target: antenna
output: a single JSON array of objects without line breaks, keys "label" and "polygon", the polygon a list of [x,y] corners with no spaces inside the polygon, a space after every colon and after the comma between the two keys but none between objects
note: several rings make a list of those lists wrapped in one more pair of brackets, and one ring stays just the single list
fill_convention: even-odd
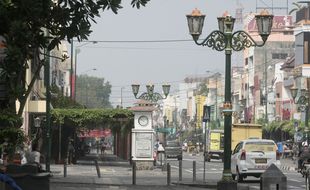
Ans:
[{"label": "antenna", "polygon": [[236,19],[235,23],[242,24],[243,22],[243,11],[244,7],[242,5],[239,1],[240,0],[237,0],[237,5],[235,19]]}]

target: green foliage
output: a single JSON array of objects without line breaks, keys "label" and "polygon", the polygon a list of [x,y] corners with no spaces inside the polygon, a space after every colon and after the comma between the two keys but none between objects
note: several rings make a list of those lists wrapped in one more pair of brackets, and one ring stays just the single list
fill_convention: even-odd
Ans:
[{"label": "green foliage", "polygon": [[54,84],[51,88],[51,94],[53,94],[52,98],[51,99],[51,103],[54,109],[55,108],[68,108],[66,109],[73,108],[84,108],[83,106],[77,103],[69,97],[63,96],[63,95],[59,88],[55,85]]},{"label": "green foliage", "polygon": [[289,11],[289,15],[290,15],[294,12],[296,12],[300,10],[303,6],[300,4],[295,2],[291,3],[296,7],[294,8],[293,9]]},{"label": "green foliage", "polygon": [[199,85],[197,94],[200,95],[202,95],[207,96],[209,91],[208,87],[206,83],[200,83]]},{"label": "green foliage", "polygon": [[[54,0],[46,0],[42,1],[36,0],[2,0],[0,3],[0,36],[4,37],[5,53],[6,56],[0,66],[0,70],[1,74],[0,78],[8,84],[8,90],[10,95],[9,100],[6,105],[2,106],[1,109],[5,108],[16,109],[15,101],[17,100],[21,103],[17,114],[21,115],[28,97],[43,65],[45,64],[45,59],[43,49],[51,50],[58,46],[62,40],[70,40],[76,37],[79,41],[87,39],[91,32],[91,24],[96,23],[95,18],[100,16],[99,12],[111,9],[116,14],[121,7],[122,0],[58,0],[56,4]],[[29,63],[33,64],[33,77],[30,83],[26,83],[25,79],[26,69],[29,69]],[[131,6],[139,8],[146,4],[149,0],[131,0]]]},{"label": "green foliage", "polygon": [[18,147],[22,148],[25,140],[25,136],[23,131],[19,128],[8,127],[0,129],[0,148],[1,150],[5,150],[8,154],[10,159],[12,157]]},{"label": "green foliage", "polygon": [[22,125],[23,121],[22,117],[18,116],[15,112],[10,112],[9,110],[5,109],[4,110],[0,110],[0,128],[3,127],[3,128],[10,127],[18,127]]},{"label": "green foliage", "polygon": [[[298,121],[297,122],[299,123],[299,127],[301,124],[301,122],[296,120],[292,120],[288,121],[274,121],[270,122],[266,125],[263,125],[263,130],[267,132],[268,133],[273,133],[277,131],[278,130],[289,133],[291,135],[293,135],[295,132],[294,126],[294,122]],[[302,129],[302,127],[301,127],[298,128]],[[260,124],[262,123],[257,123]]]},{"label": "green foliage", "polygon": [[76,101],[88,108],[110,108],[112,107],[110,101],[109,103],[109,99],[111,92],[111,87],[110,83],[105,81],[104,78],[93,77],[91,76],[85,75],[81,75],[77,77],[76,92]]},{"label": "green foliage", "polygon": [[73,126],[77,128],[85,128],[92,129],[105,124],[106,125],[113,124],[114,122],[118,122],[122,120],[129,122],[133,119],[133,115],[132,111],[124,109],[53,109],[51,113],[52,117],[53,123],[57,124],[61,124],[61,125],[65,123],[69,125]]}]

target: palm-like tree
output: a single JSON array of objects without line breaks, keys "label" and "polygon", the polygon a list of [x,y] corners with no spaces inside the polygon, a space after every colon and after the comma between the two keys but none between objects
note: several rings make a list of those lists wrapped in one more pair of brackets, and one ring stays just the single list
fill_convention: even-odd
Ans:
[{"label": "palm-like tree", "polygon": [[300,4],[295,2],[291,3],[296,7],[292,9],[289,11],[289,14],[291,14],[296,11],[296,12],[302,9],[303,7],[305,7]]}]

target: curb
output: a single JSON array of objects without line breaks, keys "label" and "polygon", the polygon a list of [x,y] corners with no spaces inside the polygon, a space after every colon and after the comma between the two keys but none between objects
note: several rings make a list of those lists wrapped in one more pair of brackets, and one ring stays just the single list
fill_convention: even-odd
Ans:
[{"label": "curb", "polygon": [[197,183],[191,182],[193,183],[187,182],[172,182],[172,184],[182,186],[182,185],[186,186],[197,187],[208,188],[215,189],[217,188],[217,184],[215,183],[201,183],[197,182],[199,183],[195,182]]}]

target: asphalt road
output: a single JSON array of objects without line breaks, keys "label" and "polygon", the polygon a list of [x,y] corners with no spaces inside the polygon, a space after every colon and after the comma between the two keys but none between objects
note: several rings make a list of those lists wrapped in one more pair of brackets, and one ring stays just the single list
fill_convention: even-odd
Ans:
[{"label": "asphalt road", "polygon": [[[196,161],[196,179],[198,180],[202,180],[203,178],[204,169],[203,158],[202,154],[194,156],[190,155],[191,154],[184,153],[183,155],[182,170],[182,178],[185,179],[193,179],[193,161]],[[205,173],[207,181],[208,180],[218,180],[221,178],[223,169],[223,164],[221,161],[217,160],[211,160],[211,162],[206,162],[206,168]],[[305,180],[306,179],[302,178],[301,174],[296,172],[297,171],[281,171],[287,176],[288,184],[288,189],[301,190],[305,190]],[[249,185],[251,190],[260,189],[259,186],[259,178],[251,177],[249,177],[244,180],[245,181],[239,184],[244,185]],[[171,165],[171,167],[175,169],[177,172],[179,169],[179,164],[177,160],[175,159],[168,159],[168,161]]]},{"label": "asphalt road", "polygon": [[[100,168],[102,174],[100,179],[96,177],[96,170],[94,166],[84,165],[70,165],[68,168],[68,176],[77,179],[74,183],[62,183],[62,167],[58,165],[58,168],[52,168],[55,172],[56,182],[58,177],[61,181],[51,184],[51,190],[89,190],[112,189],[154,189],[158,190],[163,189],[201,189],[201,187],[176,186],[176,185],[167,186],[167,172],[161,170],[159,165],[155,170],[143,170],[137,171],[136,185],[132,185],[132,171],[130,165],[126,166],[111,166],[105,165]],[[179,162],[175,159],[167,159],[171,166],[171,180],[174,184],[181,183],[193,182],[193,161],[196,161],[196,182],[203,182],[204,164],[202,154],[193,156],[184,152],[182,166],[182,181],[179,180]],[[213,182],[215,183],[221,179],[223,167],[223,163],[218,160],[213,160],[210,162],[206,162],[206,166],[205,177],[207,182]],[[302,178],[300,174],[294,171],[282,171],[287,177],[289,190],[304,190],[305,188],[304,178]],[[243,182],[238,184],[238,186],[249,186],[251,190],[255,190],[259,189],[259,178],[249,177]],[[91,183],[82,183],[86,181]],[[160,161],[156,164],[160,165]],[[101,181],[103,183],[95,183]],[[95,180],[92,183],[91,180]]]}]

